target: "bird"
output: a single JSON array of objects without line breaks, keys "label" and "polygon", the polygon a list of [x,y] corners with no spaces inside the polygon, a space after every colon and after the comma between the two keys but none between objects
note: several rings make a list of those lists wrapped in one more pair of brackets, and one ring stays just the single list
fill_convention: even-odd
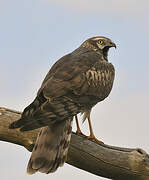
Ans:
[{"label": "bird", "polygon": [[97,139],[94,134],[91,123],[90,114],[93,107],[99,102],[103,101],[111,92],[113,85],[115,73],[115,68],[108,60],[108,53],[111,46],[116,48],[116,44],[109,38],[102,36],[95,36],[84,41],[79,47],[69,54],[65,55],[56,62],[48,72],[39,89],[37,95],[32,103],[24,109],[20,119],[10,124],[9,128],[12,129],[19,128],[21,132],[28,131],[41,128],[34,146],[27,168],[27,174],[33,174],[38,171],[42,173],[50,173],[54,172],[66,162],[72,131],[72,121],[75,116],[77,127],[77,133],[80,134],[82,133],[79,126],[77,114],[82,113],[84,114],[83,121],[88,120],[90,131],[90,136],[87,137],[99,143],[103,142]]}]

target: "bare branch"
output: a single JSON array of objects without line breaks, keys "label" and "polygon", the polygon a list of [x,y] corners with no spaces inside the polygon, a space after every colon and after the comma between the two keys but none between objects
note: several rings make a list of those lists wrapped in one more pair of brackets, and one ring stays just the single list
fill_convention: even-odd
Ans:
[{"label": "bare branch", "polygon": [[[111,179],[116,180],[149,180],[149,156],[144,150],[140,149],[134,149],[115,147],[103,144],[104,145],[100,145],[95,142],[88,140],[82,136],[77,135],[73,132],[69,150],[67,162],[68,163],[74,166],[94,174]],[[40,130],[36,130],[22,133],[18,129],[14,130],[8,129],[10,123],[20,118],[21,112],[16,111],[4,108],[0,108],[0,140],[9,142],[17,144],[24,146],[27,150],[32,151],[37,135]]]}]

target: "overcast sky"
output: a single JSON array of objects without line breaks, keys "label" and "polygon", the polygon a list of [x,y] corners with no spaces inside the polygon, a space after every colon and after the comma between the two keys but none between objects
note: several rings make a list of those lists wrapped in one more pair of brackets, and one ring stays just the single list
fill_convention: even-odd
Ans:
[{"label": "overcast sky", "polygon": [[[93,124],[96,136],[107,144],[126,147],[140,147],[149,152],[149,144],[148,139],[149,133],[148,128],[149,124],[148,119],[149,95],[149,57],[148,53],[149,41],[149,0],[144,0],[140,1],[134,0],[127,0],[123,1],[115,0],[60,0],[12,0],[0,1],[0,81],[1,85],[0,92],[0,106],[6,107],[22,111],[34,98],[39,87],[44,77],[54,62],[64,55],[72,51],[76,48],[85,40],[90,37],[100,35],[106,36],[112,39],[117,45],[117,49],[111,49],[109,55],[109,61],[114,64],[116,71],[116,76],[113,89],[109,97],[93,109],[92,116]],[[26,174],[26,168],[30,155],[28,151],[22,147],[8,143],[0,142],[0,147],[1,151],[0,158],[1,162],[0,165],[1,179],[9,180],[11,178],[18,180],[41,180],[39,179],[47,180],[50,178],[54,180],[71,178],[72,180],[86,178],[95,180],[104,179],[91,174],[66,164],[63,168],[59,168],[57,172],[53,174],[46,175],[38,173],[34,175],[30,176]],[[82,125],[84,132],[88,133],[87,124]]]}]

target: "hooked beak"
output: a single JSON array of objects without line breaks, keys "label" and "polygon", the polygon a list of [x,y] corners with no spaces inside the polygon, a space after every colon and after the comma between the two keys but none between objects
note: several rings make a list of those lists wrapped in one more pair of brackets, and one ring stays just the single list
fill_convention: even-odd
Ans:
[{"label": "hooked beak", "polygon": [[114,42],[110,42],[110,47],[115,47],[116,50],[116,44]]},{"label": "hooked beak", "polygon": [[116,49],[116,44],[115,43],[111,41],[112,42],[108,42],[110,43],[105,47],[103,49],[103,53],[104,59],[108,61],[108,52],[111,47],[115,47]]}]

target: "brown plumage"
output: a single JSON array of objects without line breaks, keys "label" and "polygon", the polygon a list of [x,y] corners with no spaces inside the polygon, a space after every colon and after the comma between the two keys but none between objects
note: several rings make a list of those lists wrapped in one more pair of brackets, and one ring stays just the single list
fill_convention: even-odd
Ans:
[{"label": "brown plumage", "polygon": [[110,39],[100,36],[94,37],[87,40],[78,48],[71,53],[58,60],[49,71],[42,84],[35,99],[29,106],[24,109],[21,119],[9,125],[11,129],[18,128],[22,131],[32,130],[43,127],[37,139],[28,165],[27,172],[31,175],[37,171],[45,173],[53,172],[66,161],[67,154],[71,135],[71,123],[74,116],[81,112],[90,112],[93,106],[107,97],[112,89],[114,77],[114,68],[112,64],[108,62],[107,55],[108,57],[108,51],[110,47],[116,47],[114,43]]}]

